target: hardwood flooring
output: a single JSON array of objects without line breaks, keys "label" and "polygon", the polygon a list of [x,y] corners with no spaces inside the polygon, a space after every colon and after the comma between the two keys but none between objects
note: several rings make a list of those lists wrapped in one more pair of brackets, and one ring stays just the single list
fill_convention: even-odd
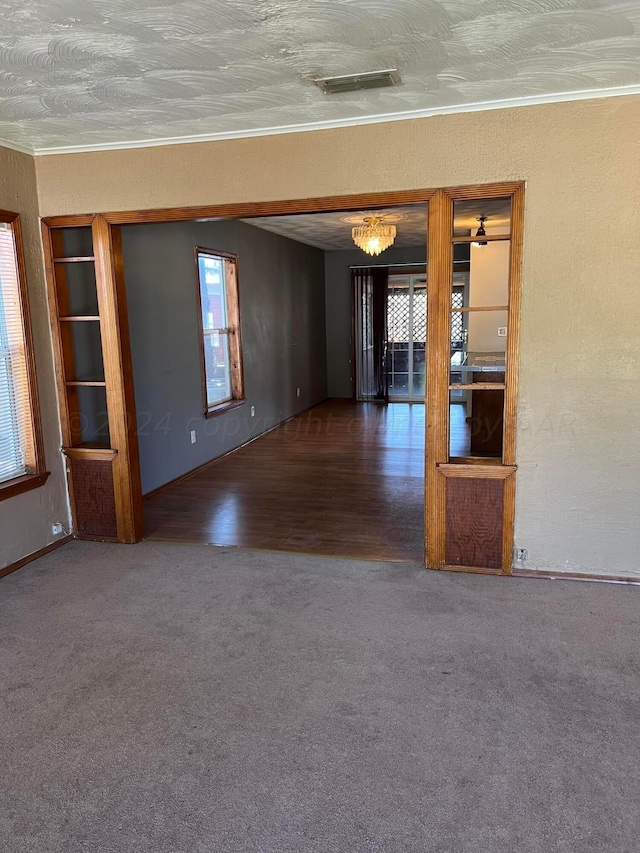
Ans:
[{"label": "hardwood flooring", "polygon": [[463,403],[455,402],[450,404],[450,417],[449,421],[450,433],[450,456],[469,456],[471,453],[471,431],[470,426],[466,421],[466,407]]},{"label": "hardwood flooring", "polygon": [[423,562],[424,545],[424,406],[396,403],[386,406],[332,399],[281,426],[235,452],[205,467],[187,479],[168,486],[145,501],[145,523],[147,538],[380,560]]}]

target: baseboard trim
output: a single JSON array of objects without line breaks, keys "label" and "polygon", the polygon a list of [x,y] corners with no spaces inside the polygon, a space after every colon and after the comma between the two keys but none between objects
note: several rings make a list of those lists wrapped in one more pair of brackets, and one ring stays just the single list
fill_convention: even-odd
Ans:
[{"label": "baseboard trim", "polygon": [[434,571],[473,574],[503,576],[509,575],[500,568],[479,567],[455,565],[446,565]]},{"label": "baseboard trim", "polygon": [[558,572],[518,569],[514,568],[512,572],[512,577],[535,578],[558,580],[589,581],[592,582],[631,585],[640,586],[640,578],[636,579],[626,576],[613,576],[598,574],[579,573],[569,572]]},{"label": "baseboard trim", "polygon": [[0,570],[0,578],[14,572],[28,564],[53,551],[75,538],[69,534],[24,557]]},{"label": "baseboard trim", "polygon": [[143,498],[144,502],[166,489],[188,479],[207,467],[218,462],[227,457],[233,454],[274,430],[299,417],[328,401],[330,397],[325,397],[324,399],[279,422],[273,426],[259,433],[240,445],[201,464],[168,482],[144,494]]}]

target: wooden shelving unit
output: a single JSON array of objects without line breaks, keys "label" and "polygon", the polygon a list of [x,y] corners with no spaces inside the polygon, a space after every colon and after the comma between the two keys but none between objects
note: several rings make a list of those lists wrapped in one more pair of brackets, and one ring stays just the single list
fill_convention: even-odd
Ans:
[{"label": "wooden shelving unit", "polygon": [[138,464],[130,466],[131,459],[137,459],[136,421],[128,337],[123,340],[119,331],[127,328],[126,304],[121,261],[115,266],[120,252],[119,229],[96,216],[79,223],[74,218],[67,226],[63,220],[54,227],[43,224],[43,238],[46,256],[51,320],[56,358],[56,375],[61,414],[63,443],[72,506],[74,535],[79,538],[137,542],[143,535]]},{"label": "wooden shelving unit", "polygon": [[61,316],[58,318],[60,322],[90,322],[95,321],[99,322],[100,318],[98,315],[89,315],[85,316],[79,315],[73,316]]}]

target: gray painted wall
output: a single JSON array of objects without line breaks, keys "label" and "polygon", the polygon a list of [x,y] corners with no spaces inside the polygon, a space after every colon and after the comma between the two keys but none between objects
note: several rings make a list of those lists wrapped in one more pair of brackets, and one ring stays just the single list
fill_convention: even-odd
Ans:
[{"label": "gray painted wall", "polygon": [[[325,334],[324,252],[237,221],[202,223],[178,223],[123,226],[122,231],[141,462],[142,484],[145,493],[224,453],[327,397]],[[238,254],[238,262],[246,405],[208,420],[203,415],[197,291],[194,246]],[[191,445],[189,432],[197,430],[197,442]],[[250,417],[250,406],[255,406],[255,418]]]},{"label": "gray painted wall", "polygon": [[[328,397],[352,397],[352,353],[351,334],[352,330],[351,303],[351,265],[366,265],[369,259],[360,249],[325,251],[326,332]],[[377,258],[371,260],[371,264],[387,264],[391,266],[403,263],[425,262],[426,256],[426,247],[389,248]]]}]

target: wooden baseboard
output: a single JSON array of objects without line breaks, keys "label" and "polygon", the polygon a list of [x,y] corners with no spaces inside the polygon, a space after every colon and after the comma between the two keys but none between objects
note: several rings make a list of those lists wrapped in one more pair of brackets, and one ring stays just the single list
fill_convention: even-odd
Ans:
[{"label": "wooden baseboard", "polygon": [[508,575],[500,568],[477,567],[456,565],[446,565],[436,571],[449,572],[456,572],[472,574],[495,575]]},{"label": "wooden baseboard", "polygon": [[0,578],[5,576],[23,567],[31,562],[60,547],[73,539],[72,535],[68,534],[25,557],[9,565],[4,568],[0,569]]},{"label": "wooden baseboard", "polygon": [[74,533],[71,537],[79,541],[102,542],[114,544],[118,544],[121,541],[116,537],[110,537],[99,535]]},{"label": "wooden baseboard", "polygon": [[319,402],[307,407],[299,412],[283,420],[271,427],[254,436],[242,444],[201,464],[168,482],[148,492],[143,495],[143,500],[148,500],[160,492],[185,480],[193,476],[208,466],[218,462],[245,447],[274,430],[295,419],[301,416],[327,401],[329,398],[327,397]]},{"label": "wooden baseboard", "polygon": [[555,572],[533,570],[519,569],[514,568],[512,572],[512,577],[533,578],[537,578],[557,580],[590,581],[590,582],[620,584],[635,585],[640,585],[640,578],[636,579],[628,576],[612,576],[596,574],[565,572]]}]

